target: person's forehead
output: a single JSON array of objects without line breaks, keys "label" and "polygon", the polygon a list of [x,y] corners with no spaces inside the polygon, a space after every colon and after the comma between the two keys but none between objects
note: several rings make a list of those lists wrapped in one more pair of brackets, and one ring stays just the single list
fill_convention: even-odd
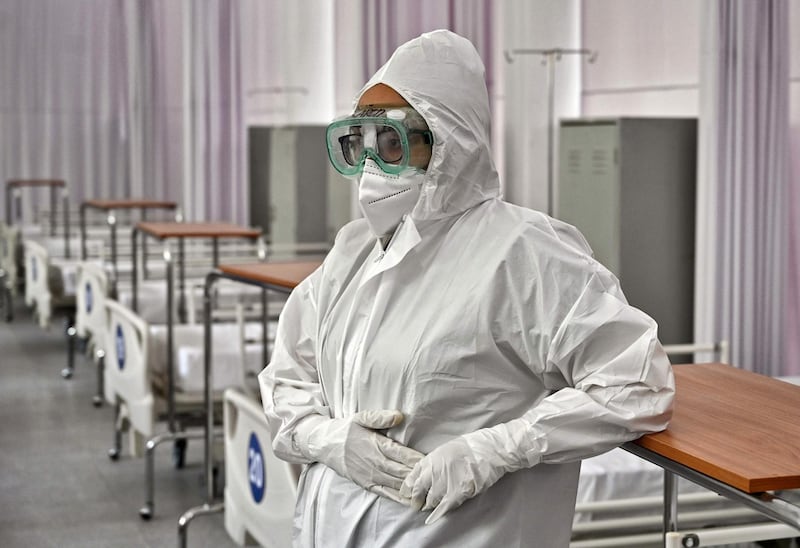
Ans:
[{"label": "person's forehead", "polygon": [[379,83],[366,90],[359,99],[358,107],[371,106],[389,107],[396,106],[410,106],[408,102],[396,91],[392,88],[384,84]]}]

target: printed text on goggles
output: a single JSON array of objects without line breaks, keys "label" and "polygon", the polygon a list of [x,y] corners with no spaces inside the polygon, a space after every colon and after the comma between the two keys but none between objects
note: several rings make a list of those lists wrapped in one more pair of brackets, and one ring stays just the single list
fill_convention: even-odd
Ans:
[{"label": "printed text on goggles", "polygon": [[370,108],[357,111],[354,115],[336,120],[329,125],[326,132],[328,153],[332,164],[339,173],[348,176],[360,174],[368,156],[374,160],[384,172],[395,175],[415,166],[410,165],[411,147],[421,145],[430,146],[432,142],[432,134],[421,116],[412,107],[396,107],[391,109]]}]

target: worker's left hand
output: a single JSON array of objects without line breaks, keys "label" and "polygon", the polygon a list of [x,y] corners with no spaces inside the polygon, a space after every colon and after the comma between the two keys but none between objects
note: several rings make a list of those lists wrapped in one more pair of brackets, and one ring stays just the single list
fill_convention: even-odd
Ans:
[{"label": "worker's left hand", "polygon": [[479,431],[473,434],[458,437],[440,446],[419,461],[405,479],[400,489],[400,496],[411,500],[412,506],[423,511],[434,510],[424,523],[432,524],[449,511],[458,507],[467,500],[483,492],[496,482],[506,472],[503,459],[499,457],[495,449],[481,442]]}]

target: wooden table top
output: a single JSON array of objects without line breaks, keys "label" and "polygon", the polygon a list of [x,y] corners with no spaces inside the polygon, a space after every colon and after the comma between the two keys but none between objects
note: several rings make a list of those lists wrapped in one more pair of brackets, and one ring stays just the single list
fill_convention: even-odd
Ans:
[{"label": "wooden table top", "polygon": [[800,488],[800,386],[742,370],[723,364],[674,365],[677,386],[674,414],[667,430],[644,436],[635,443],[665,457],[748,493],[754,493],[772,490]]},{"label": "wooden table top", "polygon": [[238,265],[219,265],[219,270],[227,274],[269,285],[279,286],[288,289],[293,289],[321,265],[321,261],[304,261],[302,262],[281,262]]},{"label": "wooden table top", "polygon": [[255,239],[261,235],[261,230],[222,222],[183,223],[179,222],[138,222],[135,227],[140,231],[161,239],[175,237],[187,238],[198,237],[238,237]]},{"label": "wooden table top", "polygon": [[56,187],[64,187],[66,184],[64,180],[54,179],[20,179],[16,180],[11,180],[7,181],[7,187],[39,187],[43,186]]},{"label": "wooden table top", "polygon": [[146,209],[177,209],[177,203],[173,201],[147,200],[143,199],[112,199],[108,200],[100,199],[90,199],[84,201],[82,205],[102,210],[117,209],[148,208]]}]

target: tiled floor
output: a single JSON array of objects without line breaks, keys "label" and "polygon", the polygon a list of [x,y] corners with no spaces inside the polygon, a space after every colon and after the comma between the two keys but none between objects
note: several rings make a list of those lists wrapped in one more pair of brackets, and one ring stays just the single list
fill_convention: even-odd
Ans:
[{"label": "tiled floor", "polygon": [[[157,449],[156,470],[155,514],[151,521],[141,521],[138,512],[144,497],[144,460],[124,455],[115,463],[106,456],[112,441],[112,410],[107,404],[98,409],[92,406],[91,400],[96,388],[95,368],[81,354],[77,355],[75,376],[66,382],[59,374],[66,362],[66,341],[58,319],[49,331],[44,331],[34,323],[29,313],[17,302],[15,321],[9,324],[0,319],[0,548],[102,548],[177,547],[177,522],[180,515],[189,508],[202,503],[205,491],[202,482],[202,444],[190,440],[185,469],[177,470],[172,465],[170,444],[163,444]],[[189,546],[193,548],[221,548],[234,547],[224,528],[222,514],[197,517],[189,526]],[[760,544],[762,548],[794,547],[789,540]]]},{"label": "tiled floor", "polygon": [[[77,355],[75,376],[70,380],[63,380],[59,373],[66,361],[66,345],[61,324],[57,319],[49,331],[41,330],[18,301],[15,320],[9,324],[0,320],[0,548],[177,547],[177,520],[186,509],[202,503],[205,491],[202,482],[202,444],[190,440],[185,469],[177,470],[172,465],[170,443],[159,446],[156,453],[155,515],[150,522],[142,521],[137,513],[144,496],[144,460],[125,455],[113,463],[105,453],[112,443],[112,409],[106,405],[98,409],[92,406],[91,399],[95,391],[95,369],[81,354]],[[189,546],[222,548],[235,546],[225,532],[222,514],[197,517],[189,527]]]}]

